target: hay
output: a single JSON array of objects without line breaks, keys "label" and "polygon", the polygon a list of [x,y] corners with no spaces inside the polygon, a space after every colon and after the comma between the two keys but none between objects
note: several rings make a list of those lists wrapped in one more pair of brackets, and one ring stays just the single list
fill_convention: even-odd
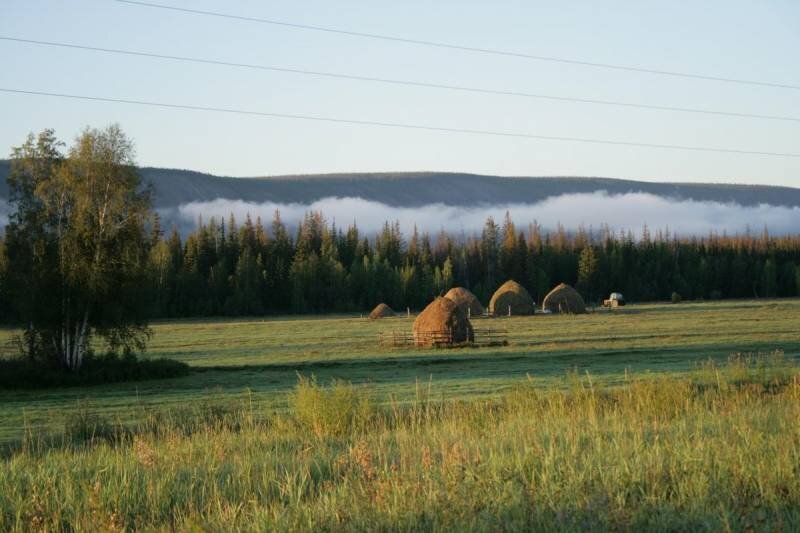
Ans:
[{"label": "hay", "polygon": [[449,290],[444,297],[452,301],[461,308],[468,317],[478,317],[483,315],[484,309],[477,297],[470,291],[462,287],[456,287]]},{"label": "hay", "polygon": [[547,294],[543,301],[542,308],[554,313],[581,314],[586,313],[586,306],[584,301],[580,294],[572,287],[566,284],[561,283]]},{"label": "hay", "polygon": [[509,314],[509,308],[512,316],[523,315],[532,315],[535,311],[535,302],[525,288],[513,280],[509,280],[499,287],[492,297],[489,304],[489,314],[497,316],[504,316]]},{"label": "hay", "polygon": [[381,318],[396,317],[395,313],[386,303],[381,303],[373,309],[368,318],[372,320]]},{"label": "hay", "polygon": [[427,306],[415,319],[412,329],[415,345],[420,346],[446,346],[468,342],[474,342],[474,331],[465,312],[451,300],[442,297],[438,297]]}]

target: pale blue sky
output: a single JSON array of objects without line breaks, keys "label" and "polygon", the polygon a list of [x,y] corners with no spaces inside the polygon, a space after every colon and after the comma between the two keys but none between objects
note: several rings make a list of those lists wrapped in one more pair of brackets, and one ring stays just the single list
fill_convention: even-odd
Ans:
[{"label": "pale blue sky", "polygon": [[[402,130],[84,102],[0,93],[0,148],[4,155],[28,133],[50,127],[69,140],[83,127],[118,122],[136,141],[139,164],[184,168],[235,176],[325,172],[441,170],[510,175],[590,175],[652,180],[736,182],[800,186],[800,159],[595,145]],[[0,87],[365,120],[664,144],[679,144],[800,154],[800,123],[688,114],[414,88],[49,48],[0,41]],[[592,61],[800,85],[800,1],[563,2],[539,1],[267,1],[159,0],[165,4],[359,31]],[[800,91],[666,77],[493,56],[357,38],[124,5],[110,0],[1,0],[0,35],[284,67],[587,98],[800,117]]]}]

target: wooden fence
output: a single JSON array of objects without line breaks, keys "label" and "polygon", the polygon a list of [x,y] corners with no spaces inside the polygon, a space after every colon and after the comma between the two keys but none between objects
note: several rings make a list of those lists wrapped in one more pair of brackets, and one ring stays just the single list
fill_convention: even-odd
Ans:
[{"label": "wooden fence", "polygon": [[408,331],[391,331],[379,333],[378,338],[380,347],[407,347],[411,346],[430,347],[487,346],[503,346],[508,344],[507,338],[508,332],[504,329],[474,329],[474,336],[472,341],[460,342],[455,342],[451,331],[428,332],[415,334]]}]

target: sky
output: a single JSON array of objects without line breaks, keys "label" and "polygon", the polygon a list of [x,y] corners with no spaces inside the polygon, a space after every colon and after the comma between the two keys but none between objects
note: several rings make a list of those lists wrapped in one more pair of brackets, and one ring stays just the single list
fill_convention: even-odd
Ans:
[{"label": "sky", "polygon": [[[116,121],[134,140],[140,165],[183,168],[231,176],[370,171],[450,171],[505,175],[569,175],[614,177],[657,181],[695,181],[800,186],[800,159],[737,154],[711,153],[435,132],[158,108],[0,93],[0,158],[32,131],[52,128],[68,142],[86,126],[101,127]],[[800,154],[800,122],[703,115],[429,89],[105,54],[0,41],[0,87],[6,88],[371,121],[406,123],[437,127]],[[326,27],[596,62],[796,85],[800,87],[800,3],[793,0],[676,2],[506,1],[361,1],[153,0],[175,6]],[[512,91],[800,118],[800,90],[670,77],[390,42],[127,5],[111,0],[1,0],[0,36],[52,41],[226,61]]]}]

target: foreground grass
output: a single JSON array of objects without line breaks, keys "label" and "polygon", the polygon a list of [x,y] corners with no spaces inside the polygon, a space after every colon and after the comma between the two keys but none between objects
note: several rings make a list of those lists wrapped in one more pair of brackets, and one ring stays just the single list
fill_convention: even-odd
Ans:
[{"label": "foreground grass", "polygon": [[0,531],[56,530],[189,529],[202,526],[217,530],[434,530],[559,529],[798,530],[800,521],[800,370],[793,360],[776,355],[736,358],[721,366],[709,363],[678,378],[648,374],[625,375],[620,386],[600,389],[589,375],[571,374],[545,389],[522,380],[494,400],[436,401],[435,385],[417,386],[411,402],[374,404],[370,390],[340,382],[324,387],[312,379],[302,379],[289,394],[286,411],[267,410],[245,400],[206,403],[151,414],[136,425],[121,426],[90,411],[79,411],[66,422],[63,437],[54,440],[31,435],[0,463]]},{"label": "foreground grass", "polygon": [[[393,395],[402,401],[414,399],[416,381],[433,381],[437,398],[484,399],[504,394],[515,383],[531,374],[538,386],[552,386],[570,369],[591,373],[598,387],[622,384],[626,370],[678,375],[711,358],[723,360],[731,353],[783,350],[788,358],[800,358],[800,299],[780,299],[641,305],[580,316],[544,316],[475,320],[475,328],[507,328],[509,346],[449,350],[383,349],[377,345],[378,332],[395,330],[410,331],[412,319],[404,317],[382,321],[340,316],[284,317],[166,321],[153,324],[154,336],[145,357],[174,359],[191,365],[192,373],[184,378],[36,391],[0,391],[0,445],[21,439],[27,430],[60,432],[64,418],[80,404],[115,421],[136,422],[150,409],[173,408],[202,401],[210,394],[236,402],[245,397],[262,409],[285,407],[286,393],[296,385],[297,373],[316,375],[323,383],[337,378],[370,385],[370,392],[381,401]],[[0,348],[14,335],[15,331],[0,329]]]}]

